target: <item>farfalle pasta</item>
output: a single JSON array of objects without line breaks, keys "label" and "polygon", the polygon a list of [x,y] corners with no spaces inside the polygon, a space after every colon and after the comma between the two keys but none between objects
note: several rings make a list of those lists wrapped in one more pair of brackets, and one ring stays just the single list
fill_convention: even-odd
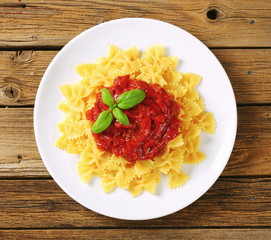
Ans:
[{"label": "farfalle pasta", "polygon": [[[178,63],[177,57],[170,57],[164,56],[164,47],[160,45],[155,45],[146,50],[141,58],[136,46],[124,51],[112,45],[108,48],[107,56],[99,58],[95,62],[78,65],[76,69],[82,79],[78,83],[61,86],[61,91],[65,98],[59,105],[59,109],[65,112],[65,117],[58,125],[61,135],[56,142],[56,146],[73,154],[80,154],[81,159],[77,165],[77,170],[81,180],[86,183],[94,176],[100,177],[104,192],[109,192],[118,187],[129,190],[133,196],[137,196],[144,190],[154,194],[156,186],[160,181],[160,173],[168,175],[168,184],[171,189],[180,187],[189,179],[188,175],[181,171],[182,164],[195,164],[202,161],[207,157],[198,149],[200,141],[199,135],[201,130],[214,135],[216,125],[212,113],[204,111],[204,105],[195,88],[202,78],[194,73],[181,73],[175,70]],[[122,157],[109,152],[100,150],[97,146],[91,130],[92,121],[86,120],[85,112],[94,106],[96,99],[96,94],[100,92],[102,88],[112,86],[116,77],[128,74],[135,79],[152,84],[159,84],[168,93],[173,95],[174,99],[180,106],[180,112],[178,117],[181,123],[179,128],[180,134],[172,140],[167,143],[163,155],[145,160],[138,160],[133,164]]]}]

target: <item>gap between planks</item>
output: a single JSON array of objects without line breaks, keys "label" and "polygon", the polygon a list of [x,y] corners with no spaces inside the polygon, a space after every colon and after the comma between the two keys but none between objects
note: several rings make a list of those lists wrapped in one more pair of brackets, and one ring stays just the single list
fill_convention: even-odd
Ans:
[{"label": "gap between planks", "polygon": [[[31,46],[5,47],[0,47],[0,52],[13,51],[49,51],[47,52],[54,51],[59,51],[66,45],[54,46],[37,46],[31,45]],[[236,49],[245,50],[256,50],[267,49],[265,50],[271,49],[271,45],[270,47],[256,47],[258,46],[252,47],[230,47],[224,46],[226,47],[208,47],[209,50],[238,50]]]},{"label": "gap between planks", "polygon": [[159,229],[164,230],[178,230],[185,229],[189,230],[193,229],[202,230],[207,229],[205,230],[212,229],[233,229],[231,230],[237,229],[235,230],[240,229],[253,230],[262,229],[271,230],[271,226],[220,226],[209,226],[181,227],[149,227],[147,226],[143,228],[141,227],[118,227],[112,226],[114,227],[107,227],[104,226],[100,227],[68,227],[62,228],[64,227],[56,228],[45,227],[43,228],[38,227],[36,228],[24,228],[20,227],[10,228],[1,228],[0,226],[0,231],[3,230],[61,230],[101,230],[119,230],[131,229],[136,230],[155,230]]}]

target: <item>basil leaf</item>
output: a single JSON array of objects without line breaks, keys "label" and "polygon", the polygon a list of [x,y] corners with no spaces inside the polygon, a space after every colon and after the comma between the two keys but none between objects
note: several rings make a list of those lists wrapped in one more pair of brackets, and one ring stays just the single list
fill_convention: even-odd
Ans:
[{"label": "basil leaf", "polygon": [[103,131],[109,127],[113,119],[113,117],[110,111],[103,111],[98,117],[97,119],[92,126],[92,130],[95,134],[99,133]]},{"label": "basil leaf", "polygon": [[119,108],[115,107],[113,110],[113,114],[117,120],[123,124],[123,125],[128,126],[129,124],[129,120],[126,114],[122,112]]},{"label": "basil leaf", "polygon": [[139,89],[135,89],[135,90],[128,91],[124,93],[119,96],[116,102],[117,106],[122,109],[128,109],[136,105],[142,101],[145,97],[145,93],[144,91]]},{"label": "basil leaf", "polygon": [[111,94],[108,89],[104,88],[103,88],[101,92],[102,100],[107,106],[112,107],[114,104],[114,100]]}]

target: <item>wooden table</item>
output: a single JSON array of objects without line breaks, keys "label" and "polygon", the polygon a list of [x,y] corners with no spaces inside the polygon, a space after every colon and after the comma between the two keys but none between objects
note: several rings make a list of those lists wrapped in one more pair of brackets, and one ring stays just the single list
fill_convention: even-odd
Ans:
[{"label": "wooden table", "polygon": [[[127,239],[271,239],[271,77],[271,0],[240,0],[236,1],[216,0],[197,1],[183,0],[124,1],[94,0],[71,1],[65,0],[0,0],[0,177],[0,239]],[[131,221],[117,220],[100,215],[81,206],[62,191],[52,179],[43,164],[36,146],[33,129],[33,108],[36,92],[42,76],[49,63],[61,48],[71,39],[83,31],[102,22],[123,17],[142,17],[159,19],[176,25],[190,32],[206,44],[222,63],[230,79],[234,89],[238,106],[238,131],[235,146],[228,164],[222,175],[209,191],[192,205],[178,212],[163,218],[147,221]]]}]

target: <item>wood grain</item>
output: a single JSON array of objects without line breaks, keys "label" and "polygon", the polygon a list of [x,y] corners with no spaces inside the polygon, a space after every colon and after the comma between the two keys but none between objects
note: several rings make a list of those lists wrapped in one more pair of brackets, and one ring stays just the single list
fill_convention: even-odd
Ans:
[{"label": "wood grain", "polygon": [[251,227],[255,226],[262,227],[271,227],[271,178],[243,178],[239,179],[231,178],[220,178],[208,192],[197,201],[188,207],[178,212],[162,218],[146,221],[129,221],[113,219],[88,210],[77,203],[59,188],[53,180],[0,180],[0,228],[49,228],[104,227],[110,228],[115,227],[121,228],[126,227],[136,228],[157,227],[161,228],[166,227],[206,227],[210,226],[215,227]]},{"label": "wood grain", "polygon": [[[234,1],[218,0],[155,0],[151,1],[133,0],[98,0],[77,0],[73,1],[61,0],[0,0],[0,190],[0,239],[213,239],[237,239],[244,240],[257,239],[261,240],[270,239],[271,233],[271,93],[271,0],[238,0]],[[73,200],[52,180],[41,159],[36,146],[33,128],[33,107],[38,86],[45,71],[52,59],[65,44],[77,35],[87,29],[103,22],[124,17],[144,17],[165,21],[187,30],[211,48],[227,72],[234,90],[238,106],[238,130],[234,149],[230,159],[222,175],[209,191],[193,204],[178,212],[162,218],[146,221],[127,221],[109,218],[88,210]],[[215,19],[211,20],[206,16],[211,9]]]},{"label": "wood grain", "polygon": [[[270,66],[271,58],[271,49],[217,49],[213,51],[221,62],[229,76],[236,96],[237,102],[240,104],[256,104],[271,103],[271,84],[270,80],[271,70]],[[45,70],[53,58],[57,53],[57,51],[17,51],[19,52],[10,51],[2,52],[0,54],[0,105],[7,106],[33,105],[35,98],[38,86]]]},{"label": "wood grain", "polygon": [[35,98],[38,86],[43,75],[47,67],[57,52],[43,51],[45,52],[37,51],[15,51],[10,52],[8,51],[6,52],[0,52],[0,57],[2,60],[0,64],[0,105],[8,106],[21,105],[34,105]]},{"label": "wood grain", "polygon": [[[166,21],[184,29],[190,32],[210,47],[271,47],[271,2],[267,0],[256,1],[250,0],[227,1],[223,0],[216,1],[212,0],[203,1],[197,0],[192,2],[188,0],[179,1],[175,0],[144,1],[138,0],[123,1],[103,0],[98,1],[88,0],[79,0],[75,1],[57,0],[44,1],[40,0],[27,0],[18,1],[2,0],[0,4],[0,17],[2,20],[0,23],[0,47],[28,47],[32,46],[45,47],[59,47],[64,45],[79,33],[102,22],[120,18],[133,17],[138,17],[151,18]],[[211,20],[207,18],[207,12],[212,9],[216,9],[216,20]]]},{"label": "wood grain", "polygon": [[249,240],[264,240],[269,238],[271,234],[271,229],[198,229],[49,229],[47,230],[0,230],[0,237],[3,239],[21,239],[19,240],[28,239],[60,239],[64,240],[71,239],[90,240],[88,239],[97,240],[103,240],[108,239],[121,240],[125,239],[134,240],[157,240],[155,239],[164,240],[176,239],[189,240],[193,239],[202,240],[224,240],[228,239]]},{"label": "wood grain", "polygon": [[215,49],[217,50],[212,50],[213,52],[221,63],[229,77],[235,94],[236,100],[238,104],[252,104],[271,103],[271,82],[270,80],[271,70],[270,66],[271,62],[271,49]]},{"label": "wood grain", "polygon": [[[46,170],[40,158],[35,141],[33,127],[33,108],[1,108],[0,111],[0,172],[0,177],[48,177],[50,176]],[[224,176],[264,175],[271,175],[270,160],[271,162],[271,151],[270,147],[271,143],[271,106],[242,106],[238,108],[238,129],[236,141],[234,149],[228,164],[223,173]]]},{"label": "wood grain", "polygon": [[29,176],[27,175],[36,176],[48,176],[48,173],[45,168],[40,158],[40,156],[36,146],[33,127],[33,108],[27,109],[21,108],[23,109],[0,109],[0,154],[0,166],[1,176]]}]

